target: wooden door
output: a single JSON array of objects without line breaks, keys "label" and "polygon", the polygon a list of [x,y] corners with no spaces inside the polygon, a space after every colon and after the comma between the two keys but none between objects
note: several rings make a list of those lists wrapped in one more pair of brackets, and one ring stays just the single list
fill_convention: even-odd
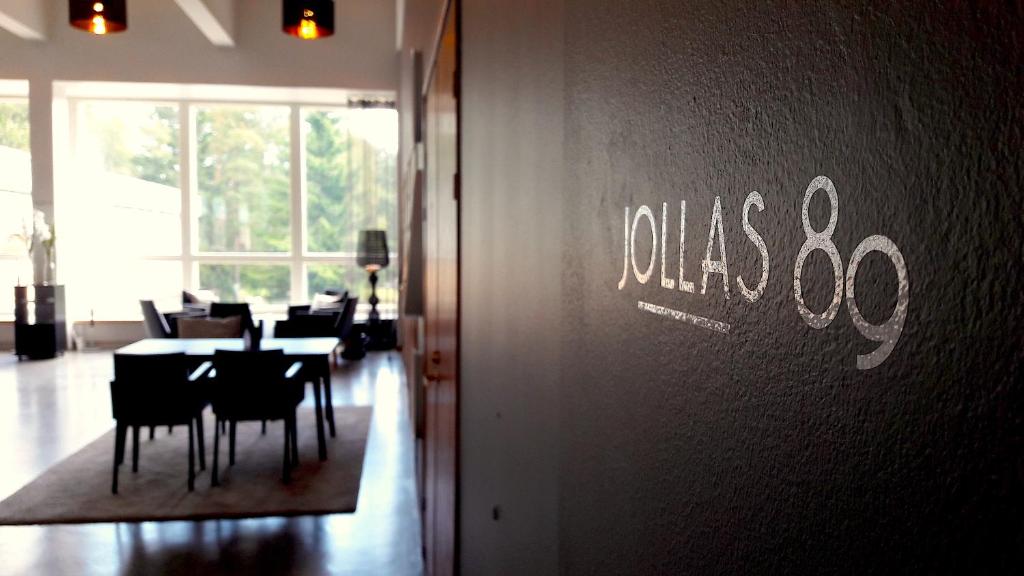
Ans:
[{"label": "wooden door", "polygon": [[425,264],[425,431],[424,448],[425,466],[423,527],[426,573],[431,576],[446,576],[456,573],[457,519],[458,313],[459,263],[457,51],[457,39],[455,2],[450,1],[426,93],[425,117],[426,173]]}]

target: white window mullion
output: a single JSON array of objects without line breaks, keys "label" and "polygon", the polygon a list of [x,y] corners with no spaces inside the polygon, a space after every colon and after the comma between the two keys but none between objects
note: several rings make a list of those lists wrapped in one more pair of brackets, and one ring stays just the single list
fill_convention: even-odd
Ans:
[{"label": "white window mullion", "polygon": [[192,220],[194,191],[196,185],[195,138],[194,114],[191,105],[184,101],[178,101],[179,133],[179,146],[181,209],[181,259],[183,287],[190,290],[198,288],[198,277],[194,275],[196,271],[192,261],[192,254],[194,249]]},{"label": "white window mullion", "polygon": [[291,105],[290,110],[290,162],[291,236],[291,293],[290,298],[292,302],[304,302],[307,298],[307,277],[303,261],[303,256],[306,250],[305,209],[305,173],[304,142],[302,126],[301,110],[298,105]]}]

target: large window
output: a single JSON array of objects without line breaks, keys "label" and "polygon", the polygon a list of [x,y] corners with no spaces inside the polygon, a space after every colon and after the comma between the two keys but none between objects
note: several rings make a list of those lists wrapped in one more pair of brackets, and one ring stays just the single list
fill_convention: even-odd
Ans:
[{"label": "large window", "polygon": [[[222,302],[248,301],[257,313],[282,313],[288,303],[306,302],[315,291],[346,290],[361,296],[360,315],[368,310],[369,286],[366,272],[356,265],[358,231],[370,228],[387,229],[392,246],[397,242],[397,113],[392,109],[355,109],[343,107],[187,101],[156,102],[71,99],[75,165],[82,178],[60,200],[75,206],[66,213],[68,241],[61,244],[60,264],[76,319],[138,319],[138,299],[152,299],[165,309],[179,308],[181,289],[206,290]],[[377,285],[384,314],[397,312],[397,273],[388,268]]]},{"label": "large window", "polygon": [[32,211],[32,186],[28,103],[26,98],[5,98],[0,95],[0,318],[13,318],[14,299],[12,287],[19,283],[32,284],[32,269],[26,253],[27,247],[23,239],[31,233]]}]

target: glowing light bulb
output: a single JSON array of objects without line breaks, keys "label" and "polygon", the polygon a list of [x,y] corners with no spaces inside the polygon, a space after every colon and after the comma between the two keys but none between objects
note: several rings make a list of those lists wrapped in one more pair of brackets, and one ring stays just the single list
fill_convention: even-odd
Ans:
[{"label": "glowing light bulb", "polygon": [[106,34],[107,30],[106,25],[106,21],[102,15],[97,14],[92,18],[91,25],[91,32],[95,34],[100,35]]},{"label": "glowing light bulb", "polygon": [[104,8],[104,6],[102,2],[97,2],[93,4],[93,11],[99,13],[99,12],[103,12]]},{"label": "glowing light bulb", "polygon": [[299,36],[303,39],[316,39],[319,35],[319,30],[315,21],[307,19],[301,19],[299,26]]},{"label": "glowing light bulb", "polygon": [[[282,32],[303,40],[310,40],[331,37],[334,33],[334,0],[283,0]],[[91,2],[95,0],[87,0]]]}]

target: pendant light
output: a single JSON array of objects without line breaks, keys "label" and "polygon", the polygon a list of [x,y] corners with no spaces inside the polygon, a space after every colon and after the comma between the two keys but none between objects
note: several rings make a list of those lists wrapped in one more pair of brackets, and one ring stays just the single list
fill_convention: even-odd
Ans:
[{"label": "pendant light", "polygon": [[99,35],[123,31],[127,28],[126,0],[69,0],[69,21],[72,26]]},{"label": "pendant light", "polygon": [[282,28],[285,33],[305,40],[309,40],[332,36],[334,32],[334,0],[283,0],[283,21]]}]

